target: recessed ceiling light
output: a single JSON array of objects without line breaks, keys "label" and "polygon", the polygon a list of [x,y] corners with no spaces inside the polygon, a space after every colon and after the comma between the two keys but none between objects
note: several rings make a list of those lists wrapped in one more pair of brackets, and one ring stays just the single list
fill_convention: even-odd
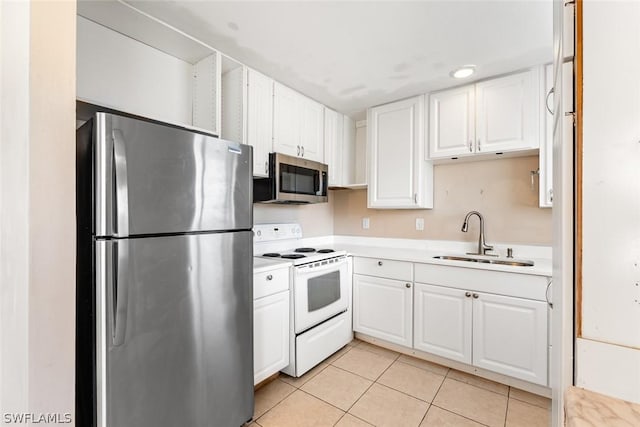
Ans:
[{"label": "recessed ceiling light", "polygon": [[454,78],[463,79],[461,78],[466,78],[474,74],[475,72],[475,65],[465,65],[451,72],[450,75]]}]

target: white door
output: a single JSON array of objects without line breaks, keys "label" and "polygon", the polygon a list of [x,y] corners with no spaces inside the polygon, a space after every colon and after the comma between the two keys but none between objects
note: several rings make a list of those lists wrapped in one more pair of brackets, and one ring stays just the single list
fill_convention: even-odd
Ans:
[{"label": "white door", "polygon": [[368,112],[368,135],[367,148],[369,152],[369,173],[368,206],[372,208],[410,208],[419,207],[419,186],[424,149],[424,136],[423,132],[424,124],[424,97],[420,96],[372,108]]},{"label": "white door", "polygon": [[361,275],[353,275],[353,284],[354,298],[353,303],[354,331],[359,332],[407,347],[412,347],[412,321],[413,317],[412,308],[412,284],[408,282]]},{"label": "white door", "polygon": [[548,349],[547,328],[547,303],[543,302],[511,297],[478,293],[473,293],[473,365],[541,385],[547,385],[547,353]]},{"label": "white door", "polygon": [[424,284],[415,283],[414,300],[414,348],[450,359],[469,364],[472,362],[471,352],[472,336],[472,303],[471,292],[462,290]]},{"label": "white door", "polygon": [[476,153],[488,153],[526,149],[534,149],[539,147],[540,127],[540,69],[536,67],[530,70],[500,78],[490,80],[476,84]]},{"label": "white door", "polygon": [[301,95],[294,91],[276,82],[274,82],[274,128],[273,149],[277,152],[293,156],[301,156],[300,135],[300,124],[302,116],[300,110],[300,101]]},{"label": "white door", "polygon": [[301,96],[300,108],[301,120],[300,136],[301,156],[307,159],[319,162],[324,162],[324,106],[310,99]]},{"label": "white door", "polygon": [[542,108],[542,117],[544,117],[544,134],[541,138],[539,157],[539,201],[540,207],[551,207],[553,198],[553,124],[554,117],[552,113],[554,102],[554,95],[552,91],[553,85],[553,64],[549,64],[545,66],[545,99]]},{"label": "white door", "polygon": [[289,364],[289,290],[254,300],[254,384],[258,383],[279,371]]},{"label": "white door", "polygon": [[431,94],[429,98],[429,138],[430,158],[448,158],[472,154],[475,150],[475,89],[473,85],[461,87]]},{"label": "white door", "polygon": [[329,109],[325,109],[324,124],[324,161],[328,166],[328,182],[329,186],[339,186],[343,185],[343,115]]},{"label": "white door", "polygon": [[247,69],[247,143],[253,147],[253,176],[268,176],[268,154],[272,151],[273,143],[273,80],[253,70]]}]

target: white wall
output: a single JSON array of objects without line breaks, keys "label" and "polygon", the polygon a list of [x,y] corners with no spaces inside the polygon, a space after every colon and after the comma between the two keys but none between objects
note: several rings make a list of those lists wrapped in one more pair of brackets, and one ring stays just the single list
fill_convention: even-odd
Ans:
[{"label": "white wall", "polygon": [[192,124],[192,92],[193,68],[191,64],[160,51],[79,16],[77,20],[78,31],[77,60],[77,92],[78,98],[97,104],[162,121],[183,124]]},{"label": "white wall", "polygon": [[0,149],[0,290],[1,294],[0,351],[0,404],[2,413],[74,413],[75,271],[75,26],[76,3],[71,1],[2,2],[1,51],[2,94],[0,99],[2,138]]},{"label": "white wall", "polygon": [[640,124],[640,26],[640,2],[606,2],[586,0],[584,4],[584,76],[583,229],[582,332],[577,348],[577,384],[593,390],[640,403]]},{"label": "white wall", "polygon": [[27,410],[28,404],[28,339],[29,223],[29,39],[30,4],[26,2],[4,2],[0,3],[0,206],[0,412]]}]

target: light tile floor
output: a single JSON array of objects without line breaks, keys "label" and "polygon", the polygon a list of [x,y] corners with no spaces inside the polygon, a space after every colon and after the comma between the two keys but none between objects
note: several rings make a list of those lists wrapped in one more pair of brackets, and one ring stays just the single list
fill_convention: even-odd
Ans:
[{"label": "light tile floor", "polygon": [[521,390],[375,346],[355,339],[348,345],[300,378],[293,378],[282,374],[275,380],[256,391],[254,421],[249,427],[360,426],[398,427],[407,426],[470,426],[536,427],[549,425],[551,400]]}]

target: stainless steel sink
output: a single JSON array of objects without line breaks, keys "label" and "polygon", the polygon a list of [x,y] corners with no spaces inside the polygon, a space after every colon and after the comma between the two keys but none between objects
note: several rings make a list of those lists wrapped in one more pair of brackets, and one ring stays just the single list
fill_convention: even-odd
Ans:
[{"label": "stainless steel sink", "polygon": [[462,261],[493,264],[515,266],[527,267],[534,266],[534,261],[522,260],[518,261],[514,260],[489,259],[479,258],[475,258],[459,256],[435,256],[432,258],[438,259],[458,261]]}]

